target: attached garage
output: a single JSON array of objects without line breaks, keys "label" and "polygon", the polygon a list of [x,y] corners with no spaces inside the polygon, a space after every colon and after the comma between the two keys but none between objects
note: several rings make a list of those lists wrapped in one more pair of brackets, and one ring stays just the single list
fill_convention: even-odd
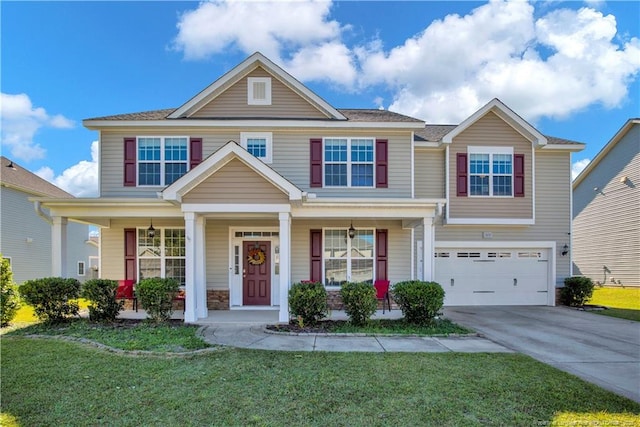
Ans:
[{"label": "attached garage", "polygon": [[528,246],[497,245],[490,247],[478,247],[477,243],[465,245],[460,244],[439,246],[437,242],[434,257],[435,281],[441,284],[445,291],[445,305],[554,305],[555,295],[555,273],[553,256],[555,244],[551,243],[543,243],[534,247]]}]

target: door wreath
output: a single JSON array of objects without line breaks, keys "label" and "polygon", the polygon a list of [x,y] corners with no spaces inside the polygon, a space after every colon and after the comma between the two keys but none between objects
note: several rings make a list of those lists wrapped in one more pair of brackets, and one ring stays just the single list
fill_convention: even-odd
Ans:
[{"label": "door wreath", "polygon": [[266,256],[263,250],[259,248],[256,248],[249,250],[247,258],[248,263],[252,265],[263,265],[266,259]]}]

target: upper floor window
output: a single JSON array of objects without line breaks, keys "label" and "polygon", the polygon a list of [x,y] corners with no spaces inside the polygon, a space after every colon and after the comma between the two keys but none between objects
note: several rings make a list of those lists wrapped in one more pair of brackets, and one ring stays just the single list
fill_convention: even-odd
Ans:
[{"label": "upper floor window", "polygon": [[253,132],[241,132],[241,146],[246,149],[249,153],[267,163],[272,163],[272,133],[268,132],[259,133]]},{"label": "upper floor window", "polygon": [[271,78],[267,77],[250,77],[247,79],[248,87],[248,105],[271,105]]},{"label": "upper floor window", "polygon": [[513,196],[513,150],[509,148],[487,147],[468,147],[469,161],[469,196]]},{"label": "upper floor window", "polygon": [[374,187],[374,138],[324,138],[324,185],[328,187]]},{"label": "upper floor window", "polygon": [[171,184],[187,172],[188,166],[188,137],[137,137],[138,186],[166,186]]}]

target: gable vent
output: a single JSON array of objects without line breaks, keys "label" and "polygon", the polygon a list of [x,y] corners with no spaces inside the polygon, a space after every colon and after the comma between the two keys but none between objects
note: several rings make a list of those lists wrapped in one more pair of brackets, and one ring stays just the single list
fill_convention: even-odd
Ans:
[{"label": "gable vent", "polygon": [[271,79],[267,77],[255,77],[253,78],[248,78],[248,105],[271,105]]}]

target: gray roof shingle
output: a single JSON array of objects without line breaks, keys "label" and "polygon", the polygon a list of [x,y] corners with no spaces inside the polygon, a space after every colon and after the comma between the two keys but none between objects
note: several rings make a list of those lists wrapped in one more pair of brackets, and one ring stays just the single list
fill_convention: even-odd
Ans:
[{"label": "gray roof shingle", "polygon": [[[33,194],[44,197],[65,198],[73,198],[74,196],[27,170],[3,156],[0,156],[1,161],[0,172],[0,183],[12,186]],[[7,166],[13,163],[13,168]]]}]

